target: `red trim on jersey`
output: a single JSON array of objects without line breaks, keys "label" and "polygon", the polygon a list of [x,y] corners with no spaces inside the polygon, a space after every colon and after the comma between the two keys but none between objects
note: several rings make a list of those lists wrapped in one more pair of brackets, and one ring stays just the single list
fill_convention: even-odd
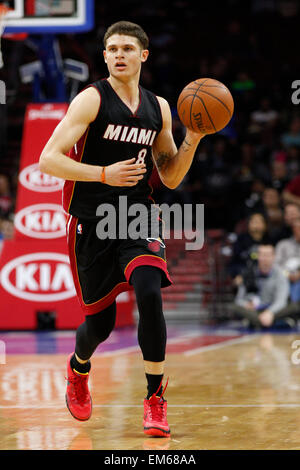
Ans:
[{"label": "red trim on jersey", "polygon": [[128,263],[124,271],[125,278],[129,282],[131,274],[136,267],[148,265],[149,266],[153,266],[161,269],[165,274],[170,283],[173,284],[173,282],[170,277],[169,273],[167,269],[167,265],[166,261],[161,258],[157,256],[151,255],[141,255],[136,257]]},{"label": "red trim on jersey", "polygon": [[[76,230],[78,218],[71,216],[69,216],[67,223],[67,236],[69,255],[71,271],[73,276],[74,284],[78,298],[81,305],[83,301],[81,289],[77,267],[76,255],[75,250],[76,234]],[[71,220],[70,222],[70,218],[72,218]]]},{"label": "red trim on jersey", "polygon": [[148,195],[148,199],[152,201],[152,203],[156,204],[155,200],[152,198],[153,190],[153,188],[149,181],[151,177],[150,177],[148,181],[148,183],[147,183],[151,190],[150,194]]},{"label": "red trim on jersey", "polygon": [[[86,142],[90,127],[89,126],[83,135],[69,153],[69,157],[76,161],[81,162],[84,152]],[[64,184],[63,191],[63,207],[66,212],[69,213],[70,206],[72,201],[76,181],[66,180]],[[76,149],[77,147],[77,153]]]},{"label": "red trim on jersey", "polygon": [[140,117],[137,114],[141,105],[141,101],[142,95],[141,91],[140,86],[138,86],[139,88],[139,103],[137,108],[135,112],[132,116],[138,118]]},{"label": "red trim on jersey", "polygon": [[159,101],[157,95],[153,94],[156,99],[157,102],[159,107],[161,116],[162,127],[163,129],[163,123],[164,125],[162,111],[160,102]]}]

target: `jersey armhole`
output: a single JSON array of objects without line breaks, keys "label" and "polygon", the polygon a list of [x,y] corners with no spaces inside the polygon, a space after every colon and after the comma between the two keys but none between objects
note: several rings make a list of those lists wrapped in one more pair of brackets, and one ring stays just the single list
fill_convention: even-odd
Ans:
[{"label": "jersey armhole", "polygon": [[161,127],[160,131],[163,127],[163,119],[161,106],[157,96],[154,92],[153,95],[155,97],[158,107],[160,114],[161,123]]}]

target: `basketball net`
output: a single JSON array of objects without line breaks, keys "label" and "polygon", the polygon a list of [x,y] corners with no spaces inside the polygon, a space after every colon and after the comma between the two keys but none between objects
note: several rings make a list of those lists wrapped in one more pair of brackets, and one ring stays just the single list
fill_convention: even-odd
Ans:
[{"label": "basketball net", "polygon": [[0,69],[3,67],[4,63],[3,64],[3,59],[1,45],[1,38],[4,32],[5,26],[5,19],[8,12],[11,9],[4,4],[0,4]]}]

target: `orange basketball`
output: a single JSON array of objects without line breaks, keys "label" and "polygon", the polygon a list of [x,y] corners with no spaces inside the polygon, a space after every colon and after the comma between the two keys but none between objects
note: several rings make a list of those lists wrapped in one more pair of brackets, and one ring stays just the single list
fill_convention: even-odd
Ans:
[{"label": "orange basketball", "polygon": [[214,79],[208,78],[202,78],[189,83],[182,91],[178,99],[177,108],[178,114],[181,121],[186,127],[196,132],[208,134],[212,134],[221,130],[228,124],[232,116],[234,108],[234,104],[232,96],[227,87],[222,83]]}]

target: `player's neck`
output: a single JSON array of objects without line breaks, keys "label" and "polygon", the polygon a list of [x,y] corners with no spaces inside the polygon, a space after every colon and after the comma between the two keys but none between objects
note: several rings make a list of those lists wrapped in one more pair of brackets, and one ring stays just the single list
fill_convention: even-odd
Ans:
[{"label": "player's neck", "polygon": [[139,100],[139,77],[137,78],[135,77],[127,81],[122,81],[117,78],[110,75],[108,79],[107,79],[112,87],[122,100],[131,108],[136,108],[138,104]]}]

